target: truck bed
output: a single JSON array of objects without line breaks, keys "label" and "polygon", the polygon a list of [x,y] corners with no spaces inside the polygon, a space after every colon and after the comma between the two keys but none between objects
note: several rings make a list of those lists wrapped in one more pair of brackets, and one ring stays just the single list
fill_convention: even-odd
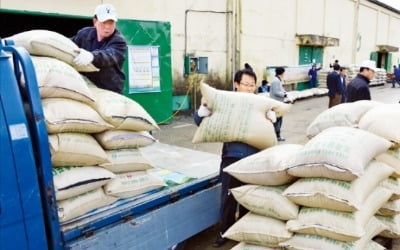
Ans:
[{"label": "truck bed", "polygon": [[154,167],[163,168],[195,178],[187,183],[144,194],[140,196],[128,199],[120,200],[113,204],[93,211],[74,219],[61,224],[62,231],[65,247],[73,249],[166,249],[205,229],[218,222],[220,202],[219,203],[220,187],[218,174],[219,168],[219,156],[212,154],[169,145],[160,143],[141,149],[142,153],[151,161]]}]

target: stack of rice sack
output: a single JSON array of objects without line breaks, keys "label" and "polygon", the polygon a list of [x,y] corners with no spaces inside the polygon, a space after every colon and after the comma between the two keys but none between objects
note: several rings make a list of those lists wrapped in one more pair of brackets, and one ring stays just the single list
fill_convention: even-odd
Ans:
[{"label": "stack of rice sack", "polygon": [[93,87],[92,90],[96,99],[95,108],[102,117],[108,122],[113,125],[114,128],[95,134],[95,138],[106,151],[109,162],[100,165],[116,174],[115,178],[105,185],[104,189],[106,194],[120,198],[130,198],[151,190],[160,188],[165,186],[164,181],[160,178],[148,171],[152,167],[150,162],[143,156],[138,148],[152,144],[156,141],[148,131],[159,129],[155,122],[139,104],[126,97],[110,91]]},{"label": "stack of rice sack", "polygon": [[397,127],[400,126],[400,105],[396,103],[397,104],[384,104],[374,107],[364,114],[360,120],[358,127],[385,138],[393,143],[393,145],[390,149],[376,157],[376,160],[384,163],[390,166],[395,170],[391,178],[383,183],[382,185],[392,190],[393,194],[390,199],[378,212],[377,218],[386,225],[388,229],[379,234],[384,237],[396,239],[400,238],[400,225],[399,220],[400,206],[400,179],[399,181],[400,173],[400,134]]},{"label": "stack of rice sack", "polygon": [[212,114],[208,117],[204,117],[200,125],[196,131],[192,141],[193,143],[208,142],[225,142],[240,141],[257,148],[261,150],[277,144],[277,140],[272,122],[266,118],[267,111],[273,110],[278,117],[287,113],[290,109],[291,105],[280,102],[264,96],[246,93],[218,90],[202,82],[200,86],[203,98],[206,100],[208,108],[212,110]]},{"label": "stack of rice sack", "polygon": [[[386,82],[387,75],[386,74],[386,70],[384,69],[378,68],[375,73],[375,75],[373,79],[371,81],[369,85],[372,86],[380,85],[384,85]],[[356,65],[351,65],[348,69],[348,76],[347,81],[348,83],[353,79],[356,77],[359,72],[360,66]]]},{"label": "stack of rice sack", "polygon": [[327,79],[327,75],[333,70],[331,69],[322,69],[320,70],[319,70],[317,75],[318,79],[318,87],[321,88],[327,88],[327,82],[326,84]]},{"label": "stack of rice sack", "polygon": [[379,249],[377,245],[370,240],[386,228],[374,215],[392,195],[392,191],[380,186],[382,181],[386,180],[393,172],[393,168],[381,162],[372,159],[387,150],[391,144],[388,140],[362,130],[348,127],[333,127],[323,131],[303,146],[287,144],[271,147],[254,155],[241,160],[227,167],[225,171],[243,182],[253,184],[231,189],[232,193],[239,203],[251,211],[225,232],[224,237],[241,242],[237,248],[247,244],[268,247],[284,247],[290,249],[360,249]]},{"label": "stack of rice sack", "polygon": [[[317,97],[326,95],[328,93],[328,89],[324,88],[310,88],[312,89],[298,90],[288,91],[287,94],[288,97],[286,98],[285,102],[292,102],[296,100],[299,100],[308,98],[312,97],[317,96]],[[261,93],[257,95],[269,95],[269,93],[265,94],[266,93]]]},{"label": "stack of rice sack", "polygon": [[[396,221],[396,216],[399,210],[398,204],[399,192],[399,183],[398,179],[400,167],[400,153],[398,148],[400,140],[399,134],[397,129],[400,124],[400,110],[398,104],[385,104],[373,101],[357,101],[359,102],[341,104],[325,111],[320,114],[316,118],[307,129],[307,136],[311,138],[317,135],[326,129],[336,126],[341,126],[356,127],[374,134],[391,142],[392,144],[391,148],[381,154],[376,155],[374,165],[378,164],[392,167],[393,172],[390,178],[382,181],[380,185],[390,190],[393,194],[388,202],[384,203],[377,213],[376,217],[388,227],[380,235],[391,238],[398,238],[400,230],[399,225]],[[387,119],[388,116],[392,119]]]},{"label": "stack of rice sack", "polygon": [[237,179],[248,184],[232,189],[231,191],[234,197],[239,203],[249,210],[249,213],[240,219],[225,232],[223,236],[230,239],[241,242],[235,249],[247,249],[240,246],[250,247],[248,249],[269,249],[279,247],[279,244],[291,238],[293,233],[286,229],[286,221],[296,219],[300,207],[283,196],[284,191],[296,178],[287,174],[288,161],[304,146],[295,144],[283,144],[268,148],[255,154],[245,158],[225,168],[224,171],[235,177]]},{"label": "stack of rice sack", "polygon": [[280,245],[292,249],[366,249],[372,238],[387,228],[373,215],[392,197],[393,191],[384,187],[382,182],[388,179],[394,172],[393,168],[384,163],[375,161],[374,158],[389,149],[392,144],[387,140],[364,130],[348,127],[331,127],[323,131],[314,137],[299,150],[293,158],[287,171],[289,175],[300,177],[299,179],[285,190],[283,195],[293,202],[301,207],[297,218],[288,221],[286,225],[288,230],[294,233],[292,238]]},{"label": "stack of rice sack", "polygon": [[[120,198],[130,197],[155,187],[147,184],[151,179],[157,188],[165,185],[160,179],[149,177],[144,170],[151,167],[149,163],[136,148],[154,143],[155,139],[147,132],[158,128],[157,124],[139,104],[121,95],[108,91],[95,88],[89,88],[87,82],[77,71],[98,71],[93,65],[78,67],[72,63],[73,58],[79,53],[79,48],[67,38],[57,33],[43,30],[34,30],[17,34],[9,38],[14,41],[16,45],[25,47],[32,56],[32,60],[35,68],[40,94],[42,98],[43,111],[48,132],[56,193],[59,209],[59,217],[61,222],[67,221],[91,210],[114,202]],[[131,185],[120,185],[122,183]]]}]

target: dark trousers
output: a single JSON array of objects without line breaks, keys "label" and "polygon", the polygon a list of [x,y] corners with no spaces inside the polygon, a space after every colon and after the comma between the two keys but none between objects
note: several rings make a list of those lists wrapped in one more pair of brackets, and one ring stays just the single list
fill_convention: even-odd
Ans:
[{"label": "dark trousers", "polygon": [[277,117],[276,121],[277,122],[273,123],[275,132],[278,139],[280,137],[280,133],[283,119],[281,118],[283,117]]},{"label": "dark trousers", "polygon": [[[221,171],[226,167],[241,159],[239,158],[223,158],[221,162],[220,169],[220,173],[222,186],[221,199],[221,207],[220,211],[221,221],[221,226],[220,231],[222,235],[230,227],[235,223],[236,219],[236,213],[238,204],[231,193],[229,189],[243,185],[243,183],[227,173]],[[239,204],[239,219],[249,211]]]}]

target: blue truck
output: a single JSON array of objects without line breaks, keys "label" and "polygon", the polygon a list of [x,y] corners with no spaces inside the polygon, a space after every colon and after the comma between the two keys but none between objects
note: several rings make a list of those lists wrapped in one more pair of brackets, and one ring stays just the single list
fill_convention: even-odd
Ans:
[{"label": "blue truck", "polygon": [[[168,249],[216,223],[219,216],[219,200],[220,186],[217,171],[186,183],[144,195],[139,198],[117,203],[82,216],[77,219],[60,223],[58,217],[58,211],[53,182],[51,159],[47,132],[35,72],[30,56],[25,49],[14,46],[12,41],[0,40],[0,249],[4,250],[19,249],[125,249]],[[172,146],[171,150],[181,150]],[[25,81],[21,81],[22,75]],[[173,158],[168,161],[174,162]]]}]

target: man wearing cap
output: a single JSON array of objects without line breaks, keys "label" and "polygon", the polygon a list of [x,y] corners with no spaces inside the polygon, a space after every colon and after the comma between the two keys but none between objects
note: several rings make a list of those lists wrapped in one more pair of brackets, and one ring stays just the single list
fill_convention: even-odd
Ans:
[{"label": "man wearing cap", "polygon": [[116,28],[117,16],[115,8],[110,4],[101,4],[96,7],[94,14],[93,22],[94,26],[90,27],[85,27],[78,31],[76,35],[71,38],[72,41],[80,47],[80,52],[74,60],[74,63],[79,66],[87,65],[92,63],[95,66],[100,69],[98,72],[82,72],[82,74],[89,78],[97,87],[113,91],[118,93],[122,93],[123,83],[125,79],[125,75],[122,70],[122,65],[125,59],[125,55],[127,48],[126,40]]},{"label": "man wearing cap", "polygon": [[366,60],[364,61],[363,61],[360,67],[360,72],[347,86],[347,102],[354,102],[360,100],[371,100],[370,90],[369,89],[369,85],[370,81],[374,78],[376,69],[375,62],[376,61]]}]

